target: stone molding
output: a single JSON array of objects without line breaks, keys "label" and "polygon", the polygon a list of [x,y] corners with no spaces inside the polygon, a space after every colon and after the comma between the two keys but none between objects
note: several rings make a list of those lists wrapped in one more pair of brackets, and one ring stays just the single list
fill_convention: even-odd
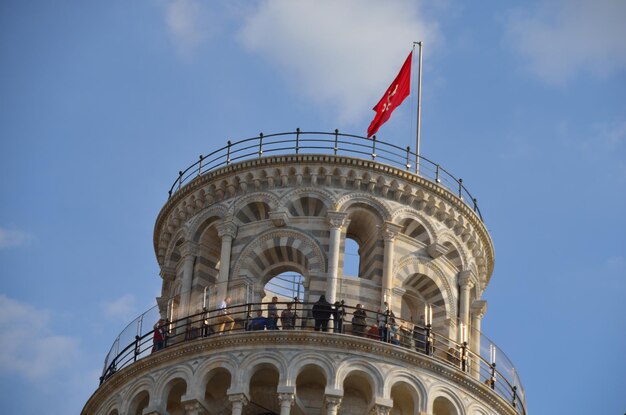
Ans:
[{"label": "stone molding", "polygon": [[[108,399],[133,380],[157,371],[163,367],[176,366],[190,361],[239,350],[248,350],[261,353],[265,350],[272,350],[272,353],[279,353],[283,350],[303,349],[322,350],[325,355],[329,353],[361,356],[374,364],[383,362],[404,368],[409,367],[413,370],[422,370],[453,383],[456,389],[478,399],[498,413],[516,415],[515,409],[507,402],[490,388],[474,379],[470,374],[462,372],[457,368],[415,351],[389,344],[353,336],[313,332],[265,331],[251,335],[247,333],[239,333],[221,336],[215,336],[181,343],[171,346],[156,354],[145,358],[117,372],[99,387],[90,398],[82,411],[84,415],[95,413]],[[241,392],[228,396],[238,397],[247,398]]]}]

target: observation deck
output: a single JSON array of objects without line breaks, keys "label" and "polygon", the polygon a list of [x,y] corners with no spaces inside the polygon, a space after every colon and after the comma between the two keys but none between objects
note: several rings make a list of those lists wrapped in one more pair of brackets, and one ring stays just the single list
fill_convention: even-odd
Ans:
[{"label": "observation deck", "polygon": [[[476,200],[462,181],[440,165],[394,144],[336,131],[332,133],[297,131],[258,136],[233,142],[200,158],[176,176],[155,224],[154,246],[163,285],[156,306],[136,319],[118,336],[105,360],[101,384],[82,412],[107,415],[184,413],[203,414],[359,415],[371,413],[458,415],[465,413],[527,414],[524,393],[516,369],[503,352],[481,332],[481,321],[488,305],[481,297],[493,274],[494,249]],[[297,314],[292,325],[282,323],[253,331],[256,313],[267,318],[273,306],[281,312],[290,306]],[[325,296],[334,306],[328,332],[315,330],[321,324],[312,307]],[[290,273],[297,277],[287,283],[292,290],[276,287]],[[226,326],[219,304],[231,299],[225,310],[230,320]],[[167,340],[152,343],[156,327]],[[361,320],[353,321],[357,308],[367,315]],[[346,251],[349,244],[355,248],[354,258]]]}]

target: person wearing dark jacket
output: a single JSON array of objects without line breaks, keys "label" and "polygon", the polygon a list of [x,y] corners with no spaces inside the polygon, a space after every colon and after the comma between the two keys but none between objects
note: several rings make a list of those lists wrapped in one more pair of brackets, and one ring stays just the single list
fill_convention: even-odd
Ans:
[{"label": "person wearing dark jacket", "polygon": [[321,295],[318,301],[313,305],[312,310],[312,315],[315,321],[315,331],[327,331],[328,326],[328,322],[330,318],[332,312],[332,308],[330,303],[326,299],[324,295]]}]

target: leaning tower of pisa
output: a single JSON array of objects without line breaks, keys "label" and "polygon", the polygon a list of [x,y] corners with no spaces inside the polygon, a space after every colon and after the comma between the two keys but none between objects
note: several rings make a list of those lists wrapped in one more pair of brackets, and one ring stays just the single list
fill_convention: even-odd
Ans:
[{"label": "leaning tower of pisa", "polygon": [[[517,372],[504,353],[481,331],[481,320],[488,306],[482,295],[493,273],[494,249],[476,202],[464,184],[442,166],[395,145],[337,132],[309,133],[297,132],[258,136],[228,144],[199,159],[195,164],[180,172],[155,222],[154,247],[160,271],[161,294],[155,307],[140,316],[116,338],[106,359],[100,385],[86,404],[82,414],[120,415],[211,414],[316,414],[422,414],[449,415],[526,414],[524,394]],[[326,317],[312,310],[322,295],[331,305],[322,307]],[[288,309],[291,314],[271,326],[274,306],[279,314]],[[316,330],[317,323],[329,318],[327,330]],[[366,315],[354,320],[357,305]]]}]

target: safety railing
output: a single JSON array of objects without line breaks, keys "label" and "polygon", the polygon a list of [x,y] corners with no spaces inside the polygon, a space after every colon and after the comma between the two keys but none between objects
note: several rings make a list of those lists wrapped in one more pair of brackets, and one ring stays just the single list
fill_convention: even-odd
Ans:
[{"label": "safety railing", "polygon": [[[269,303],[249,303],[231,306],[223,310],[215,309],[202,311],[182,319],[171,321],[160,319],[156,307],[149,310],[136,319],[118,336],[106,358],[100,382],[105,382],[118,371],[145,357],[182,342],[201,339],[232,332],[253,333],[262,330],[283,330],[316,331],[355,336],[387,343],[423,354],[461,371],[490,388],[510,404],[521,415],[526,415],[526,405],[523,389],[518,375],[509,359],[495,344],[477,331],[470,333],[460,342],[439,332],[436,325],[417,323],[397,318],[390,311],[383,312],[348,306],[342,302],[335,305],[293,301]],[[480,351],[472,350],[474,336],[480,336]],[[148,324],[149,317],[155,324]]]},{"label": "safety railing", "polygon": [[404,148],[393,144],[378,140],[375,135],[371,138],[356,135],[339,133],[338,129],[333,132],[302,132],[299,128],[294,132],[287,132],[265,135],[261,132],[258,136],[236,141],[227,141],[227,145],[205,155],[200,155],[198,161],[180,172],[168,192],[168,198],[178,191],[179,189],[199,176],[218,168],[242,161],[272,155],[305,154],[327,154],[348,156],[375,161],[412,172],[445,188],[461,199],[482,219],[476,198],[472,196],[463,183],[463,179],[457,178],[440,165],[412,151],[410,147]]}]

